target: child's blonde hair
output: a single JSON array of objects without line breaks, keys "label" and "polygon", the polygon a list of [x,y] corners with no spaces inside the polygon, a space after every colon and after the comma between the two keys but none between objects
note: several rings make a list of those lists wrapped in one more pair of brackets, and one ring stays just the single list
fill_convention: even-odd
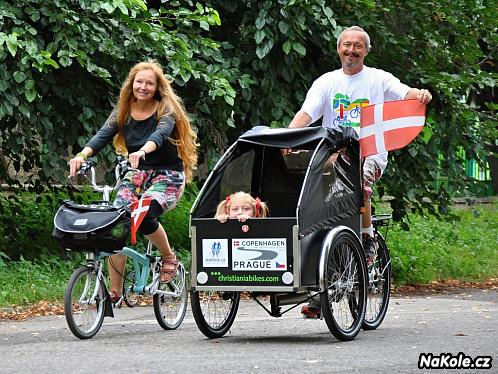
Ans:
[{"label": "child's blonde hair", "polygon": [[269,214],[269,209],[266,203],[262,202],[259,198],[254,198],[248,193],[241,191],[228,195],[226,199],[220,202],[217,207],[215,218],[225,214],[229,214],[230,205],[233,198],[238,198],[247,200],[253,209],[253,217],[259,218],[260,217],[267,217]]}]

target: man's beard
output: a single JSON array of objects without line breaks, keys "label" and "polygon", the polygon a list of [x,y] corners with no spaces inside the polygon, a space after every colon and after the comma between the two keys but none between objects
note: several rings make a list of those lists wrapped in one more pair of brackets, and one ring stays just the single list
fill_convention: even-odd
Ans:
[{"label": "man's beard", "polygon": [[352,53],[348,55],[345,55],[344,64],[347,68],[353,68],[357,66],[360,61],[359,60],[352,62],[348,62],[347,59],[349,57],[359,58],[360,56],[354,53]]}]

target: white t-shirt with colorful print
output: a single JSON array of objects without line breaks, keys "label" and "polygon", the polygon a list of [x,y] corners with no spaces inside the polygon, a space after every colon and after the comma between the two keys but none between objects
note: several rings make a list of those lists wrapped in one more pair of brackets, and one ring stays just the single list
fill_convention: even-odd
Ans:
[{"label": "white t-shirt with colorful print", "polygon": [[[322,127],[352,126],[359,134],[360,128],[360,111],[362,106],[404,99],[410,88],[391,74],[379,69],[364,66],[361,72],[354,75],[347,75],[340,69],[326,73],[315,80],[308,93],[301,109],[311,117],[313,122],[322,117]],[[383,172],[387,164],[387,152],[369,156],[373,158]]]}]

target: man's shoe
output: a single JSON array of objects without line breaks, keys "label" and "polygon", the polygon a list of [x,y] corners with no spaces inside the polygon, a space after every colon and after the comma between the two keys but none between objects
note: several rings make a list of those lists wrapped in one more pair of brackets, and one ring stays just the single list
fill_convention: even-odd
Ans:
[{"label": "man's shoe", "polygon": [[319,319],[320,317],[320,305],[313,303],[309,303],[309,304],[302,307],[301,312],[303,314],[303,318]]},{"label": "man's shoe", "polygon": [[367,266],[371,266],[374,262],[377,256],[378,244],[378,243],[375,237],[371,237],[370,235],[366,234],[364,234],[362,238],[363,246],[365,254],[367,261]]}]

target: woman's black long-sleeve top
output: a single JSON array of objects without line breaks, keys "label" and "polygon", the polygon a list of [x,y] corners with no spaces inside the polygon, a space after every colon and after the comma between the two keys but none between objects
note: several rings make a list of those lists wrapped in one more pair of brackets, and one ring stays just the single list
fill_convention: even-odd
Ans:
[{"label": "woman's black long-sleeve top", "polygon": [[[168,138],[175,139],[175,119],[166,115],[161,117],[158,122],[155,113],[148,118],[143,120],[136,120],[130,117],[123,130],[128,153],[132,153],[137,151],[148,141],[152,141],[156,144],[157,148],[154,152],[149,153],[145,156],[145,160],[141,158],[138,168],[142,170],[147,170],[168,169],[178,171],[183,171],[183,163],[178,155],[177,146],[171,142]],[[91,139],[85,146],[92,148],[93,154],[97,154],[101,149],[111,142],[118,131],[115,112],[113,112],[99,131]]]}]

